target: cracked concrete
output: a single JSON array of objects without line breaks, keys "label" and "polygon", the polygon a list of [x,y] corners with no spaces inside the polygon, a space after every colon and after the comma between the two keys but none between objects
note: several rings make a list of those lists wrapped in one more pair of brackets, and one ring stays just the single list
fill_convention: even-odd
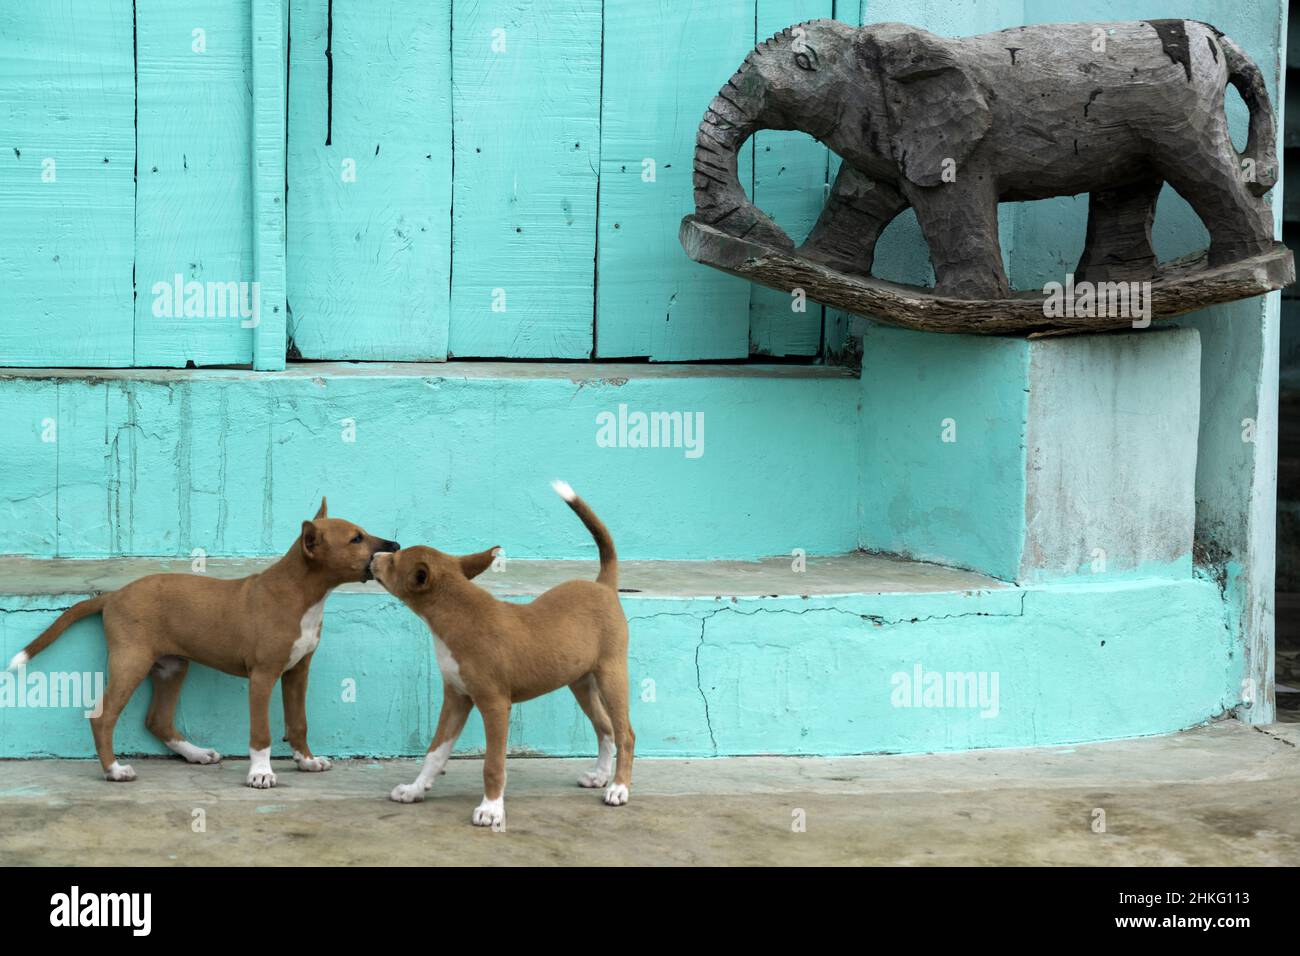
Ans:
[{"label": "cracked concrete", "polygon": [[[624,596],[632,632],[628,669],[636,688],[632,717],[641,756],[858,755],[1078,743],[1180,730],[1217,717],[1236,702],[1231,637],[1222,627],[1222,602],[1213,583],[1148,581],[1122,586],[1023,589],[1003,584],[969,590],[930,590],[959,572],[860,554],[809,562],[807,572],[796,575],[785,561],[737,562],[734,575],[696,577],[700,562],[624,563],[623,583],[642,589]],[[414,757],[427,747],[442,696],[426,627],[395,600],[372,586],[340,588],[326,611],[326,636],[313,666],[312,743],[332,756]],[[0,645],[7,656],[15,653],[80,592],[111,586],[111,575],[188,565],[151,559],[80,562],[0,560],[0,569],[33,593],[1,593]],[[183,695],[180,713],[187,733],[224,753],[243,751],[246,683],[196,666]],[[81,758],[93,754],[80,708],[0,708],[0,756]],[[591,730],[568,694],[550,694],[519,705],[512,717],[511,749],[566,758],[590,753]],[[949,682],[995,673],[1002,692],[994,710],[945,699],[942,706],[900,706],[899,675],[910,681],[918,667]],[[85,672],[104,668],[104,643],[97,619],[78,626],[38,659],[35,670]],[[527,600],[528,592],[592,563],[508,561],[507,572],[479,578],[504,597]],[[144,689],[119,725],[116,745],[122,755],[157,754],[162,748],[143,728]],[[873,585],[915,574],[912,591],[872,593]],[[472,720],[459,751],[482,752],[482,726]],[[256,562],[214,561],[208,567],[215,576],[254,568]],[[797,577],[809,595],[766,589],[784,575]],[[856,579],[857,594],[816,594],[818,588],[834,592],[847,579]],[[1078,699],[1079,673],[1090,674],[1088,700]],[[1134,619],[1153,621],[1140,636],[1131,632]],[[1146,678],[1154,666],[1169,678],[1153,684]]]},{"label": "cracked concrete", "polygon": [[139,779],[133,784],[103,783],[94,761],[0,761],[0,865],[340,865],[535,864],[630,865],[852,865],[861,864],[1294,865],[1300,861],[1300,752],[1300,725],[1276,725],[1259,732],[1233,720],[1176,735],[1061,748],[859,758],[740,758],[637,761],[632,801],[625,809],[604,807],[597,792],[573,785],[589,759],[511,759],[505,833],[475,829],[468,819],[480,796],[481,760],[454,759],[423,804],[405,806],[387,801],[392,785],[413,779],[419,760],[341,760],[329,774],[298,774],[288,761],[275,761],[280,786],[267,792],[244,788],[245,760],[229,758],[217,767],[189,766],[178,760],[135,760]]},{"label": "cracked concrete", "polygon": [[717,741],[713,726],[709,708],[709,700],[704,688],[700,662],[700,653],[704,646],[707,623],[713,614],[707,614],[700,620],[700,631],[699,642],[696,648],[694,658],[697,688],[703,703],[704,711],[704,717],[713,753],[717,753]]}]

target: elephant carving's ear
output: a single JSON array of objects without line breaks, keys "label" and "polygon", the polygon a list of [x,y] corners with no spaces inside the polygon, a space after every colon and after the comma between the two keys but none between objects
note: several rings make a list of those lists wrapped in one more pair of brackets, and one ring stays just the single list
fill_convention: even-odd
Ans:
[{"label": "elephant carving's ear", "polygon": [[920,186],[933,186],[944,182],[945,168],[952,168],[960,180],[960,166],[990,128],[992,121],[988,105],[968,71],[944,40],[924,32],[910,31],[879,44],[880,65],[893,129],[891,140],[895,158],[907,179]]}]

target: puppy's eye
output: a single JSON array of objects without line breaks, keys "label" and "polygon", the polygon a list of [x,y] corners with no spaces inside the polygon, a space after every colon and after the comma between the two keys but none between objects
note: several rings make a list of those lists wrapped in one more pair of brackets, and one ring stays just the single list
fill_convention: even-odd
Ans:
[{"label": "puppy's eye", "polygon": [[422,585],[426,583],[428,579],[428,572],[423,568],[419,568],[416,573],[416,582],[418,585]]},{"label": "puppy's eye", "polygon": [[356,544],[363,542],[363,536],[361,533],[357,533],[351,540],[351,543]]}]

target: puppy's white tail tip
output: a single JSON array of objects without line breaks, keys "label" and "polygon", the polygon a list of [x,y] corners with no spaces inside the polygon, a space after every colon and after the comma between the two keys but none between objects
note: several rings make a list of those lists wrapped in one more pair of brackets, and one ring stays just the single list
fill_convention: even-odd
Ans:
[{"label": "puppy's white tail tip", "polygon": [[552,489],[567,502],[571,502],[576,498],[576,494],[573,489],[568,483],[561,480],[554,480],[551,484]]},{"label": "puppy's white tail tip", "polygon": [[28,655],[25,651],[21,651],[12,658],[7,666],[7,670],[14,671],[21,669],[30,659]]}]

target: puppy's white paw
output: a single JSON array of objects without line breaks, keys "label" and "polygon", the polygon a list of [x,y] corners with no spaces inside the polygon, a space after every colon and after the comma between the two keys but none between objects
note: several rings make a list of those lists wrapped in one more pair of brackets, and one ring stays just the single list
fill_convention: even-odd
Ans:
[{"label": "puppy's white paw", "polygon": [[211,764],[220,762],[221,755],[213,749],[200,747],[182,739],[175,739],[166,742],[166,746],[174,752],[183,757],[187,762],[197,764]]},{"label": "puppy's white paw", "polygon": [[577,782],[580,787],[589,788],[597,788],[604,787],[609,781],[610,774],[608,770],[598,768],[583,773],[579,777]]},{"label": "puppy's white paw", "polygon": [[316,756],[310,757],[306,757],[301,754],[295,753],[294,757],[298,770],[305,772],[323,772],[332,769],[332,762],[327,758]]},{"label": "puppy's white paw", "polygon": [[136,780],[136,773],[130,765],[122,765],[115,761],[105,772],[105,779],[112,782],[130,782]]},{"label": "puppy's white paw", "polygon": [[621,806],[627,804],[629,797],[629,790],[627,786],[622,784],[614,783],[607,788],[604,794],[604,803],[611,806]]},{"label": "puppy's white paw", "polygon": [[256,789],[268,789],[276,786],[276,777],[275,773],[269,770],[251,770],[248,774],[246,780],[246,785]]},{"label": "puppy's white paw", "polygon": [[504,829],[505,818],[504,813],[504,801],[502,797],[492,801],[485,797],[473,813],[472,821],[475,826],[490,827],[494,829]]},{"label": "puppy's white paw", "polygon": [[426,790],[422,785],[414,784],[398,784],[390,794],[390,801],[409,804],[424,801]]}]

